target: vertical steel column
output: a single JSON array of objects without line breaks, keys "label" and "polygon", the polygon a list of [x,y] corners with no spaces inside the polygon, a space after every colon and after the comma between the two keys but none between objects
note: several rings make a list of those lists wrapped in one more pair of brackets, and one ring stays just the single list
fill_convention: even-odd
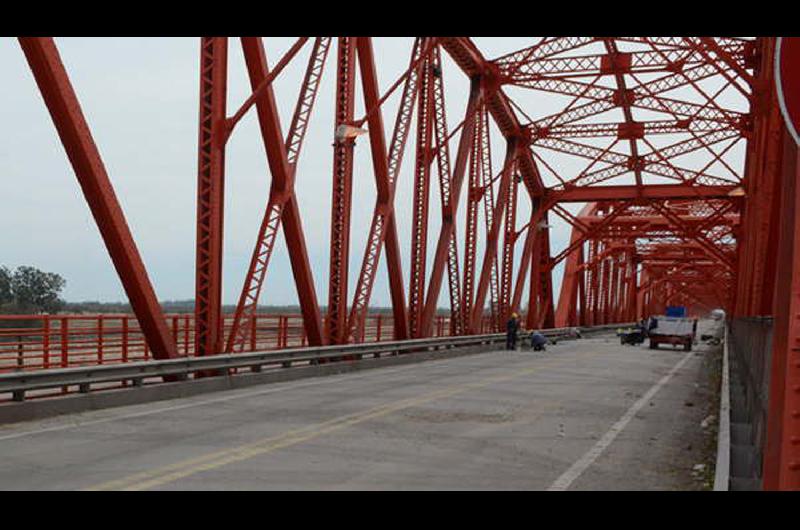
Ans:
[{"label": "vertical steel column", "polygon": [[469,152],[475,131],[474,123],[480,107],[482,94],[480,78],[472,78],[471,83],[471,88],[458,148],[450,189],[450,197],[451,213],[443,218],[431,273],[420,332],[422,337],[430,335],[438,302],[444,270],[451,247],[451,240],[455,234],[455,217],[460,199],[460,194],[466,169]]},{"label": "vertical steel column", "polygon": [[[606,255],[603,261],[603,274],[601,280],[601,316],[603,324],[608,324],[610,321],[610,299],[612,290],[611,288],[613,260]],[[604,250],[608,250],[608,246]]]},{"label": "vertical steel column", "polygon": [[[586,263],[584,253],[584,245],[583,244],[577,249],[578,257],[578,277],[577,282],[578,292],[577,301],[574,307],[570,311],[571,326],[586,326],[587,322],[586,313],[587,309],[586,296]],[[577,311],[577,318],[573,316]],[[578,306],[580,309],[578,313]]]},{"label": "vertical steel column", "polygon": [[546,214],[548,205],[539,198],[533,198],[531,202],[531,214],[526,228],[527,232],[520,261],[520,268],[517,274],[513,293],[513,297],[510,305],[509,312],[519,312],[524,289],[528,274],[528,270],[532,262],[531,258],[534,244],[538,244],[539,238],[535,237],[544,228],[540,226],[541,220]]},{"label": "vertical steel column", "polygon": [[157,359],[177,358],[177,352],[147,272],[114,191],[98,150],[82,112],[79,102],[52,38],[20,38],[19,42],[47,107],[96,223],[146,340]]},{"label": "vertical steel column", "polygon": [[626,321],[632,321],[637,320],[637,309],[638,289],[637,280],[638,258],[636,257],[635,251],[630,254],[630,275],[628,279],[627,306]]},{"label": "vertical steel column", "polygon": [[510,186],[508,188],[505,203],[504,228],[503,249],[501,270],[500,295],[500,317],[503,321],[509,318],[512,293],[512,288],[514,265],[514,249],[517,237],[516,228],[517,192],[520,178],[516,173],[512,173]]},{"label": "vertical steel column", "polygon": [[409,316],[409,330],[411,339],[419,337],[419,326],[424,303],[429,199],[430,175],[433,150],[431,146],[433,123],[433,93],[432,72],[433,66],[429,58],[425,58],[422,63],[422,69],[418,80],[419,94],[417,120],[417,134],[412,216],[410,273],[408,310]]},{"label": "vertical steel column", "polygon": [[618,291],[620,283],[619,282],[619,271],[620,271],[618,255],[613,251],[609,259],[610,269],[610,282],[608,316],[608,322],[612,323],[616,321],[617,315]]},{"label": "vertical steel column", "polygon": [[[555,315],[556,326],[560,327],[575,326],[576,305],[577,301],[579,278],[579,267],[581,266],[583,245],[577,248],[566,257],[562,284],[558,304]],[[571,231],[570,246],[576,243],[580,240],[581,234],[577,227],[573,226]],[[587,215],[592,205],[588,203],[580,212],[579,216]]]},{"label": "vertical steel column", "polygon": [[592,289],[592,325],[598,325],[602,324],[602,316],[600,310],[601,286],[603,266],[603,262],[599,257],[603,249],[601,241],[593,240],[593,269],[591,289]]},{"label": "vertical steel column", "polygon": [[[488,110],[484,108],[480,113],[479,119],[475,121],[475,130],[470,162],[470,182],[467,201],[463,282],[463,299],[462,310],[465,321],[464,327],[468,329],[468,321],[472,312],[475,288],[475,273],[478,237],[478,223],[479,201],[483,204],[485,230],[487,234],[491,229],[493,218],[494,197]],[[492,328],[497,331],[501,330],[499,296],[499,273],[498,262],[496,258],[492,262],[490,281],[490,304]]]},{"label": "vertical steel column", "polygon": [[506,153],[498,191],[497,203],[493,211],[493,221],[492,226],[487,236],[487,241],[481,268],[481,274],[477,289],[468,331],[473,332],[479,328],[483,312],[485,299],[487,294],[489,278],[492,262],[496,257],[498,236],[509,193],[509,188],[516,172],[517,138],[508,138]]},{"label": "vertical steel column", "polygon": [[[542,262],[540,278],[541,285],[540,290],[540,296],[543,300],[541,311],[539,317],[540,327],[548,329],[554,327],[554,305],[552,283],[552,272],[553,264],[551,254],[549,231],[547,228],[542,231],[542,248],[540,256]],[[545,210],[543,220],[545,224],[548,224],[548,214]]]},{"label": "vertical steel column", "polygon": [[488,191],[482,187],[483,180],[481,158],[481,144],[483,140],[481,129],[483,125],[483,112],[480,119],[474,122],[475,130],[470,155],[468,188],[465,212],[466,217],[465,230],[464,260],[463,279],[463,294],[462,309],[467,316],[471,313],[473,301],[476,258],[477,252],[479,200]]},{"label": "vertical steel column", "polygon": [[344,134],[344,130],[354,122],[354,104],[356,60],[356,45],[357,37],[339,37],[338,42],[335,137],[334,146],[330,249],[328,309],[326,323],[328,340],[335,345],[346,341],[347,296],[352,184],[353,160],[355,136]]},{"label": "vertical steel column", "polygon": [[438,178],[439,184],[442,225],[453,223],[453,233],[450,239],[446,258],[447,262],[448,286],[451,309],[449,331],[450,335],[457,335],[462,333],[464,326],[464,320],[459,270],[456,229],[455,224],[457,205],[453,200],[452,178],[450,163],[449,147],[448,143],[449,135],[447,128],[441,60],[439,47],[435,47],[432,52],[431,64],[433,69],[431,80],[433,87],[433,121],[437,150],[436,154]]},{"label": "vertical steel column", "polygon": [[[494,174],[492,170],[489,122],[489,110],[485,108],[481,115],[482,125],[480,130],[482,137],[480,145],[480,152],[482,160],[482,184],[483,194],[482,199],[483,205],[485,230],[488,235],[493,222],[494,195],[493,182]],[[490,309],[494,330],[501,331],[505,323],[500,321],[499,296],[499,268],[498,261],[495,255],[492,261],[490,276]],[[469,319],[470,313],[465,313],[465,320]]]},{"label": "vertical steel column", "polygon": [[[532,252],[529,297],[529,309],[526,320],[526,325],[529,329],[538,328],[554,328],[555,316],[552,292],[551,274],[552,264],[550,255],[549,230],[542,227]],[[547,224],[547,211],[543,215],[543,221]]]},{"label": "vertical steel column", "polygon": [[195,308],[195,356],[204,356],[219,353],[222,349],[222,332],[223,324],[221,312],[223,226],[225,145],[223,129],[226,116],[227,82],[227,37],[202,37],[201,42],[198,173]]},{"label": "vertical steel column", "polygon": [[542,311],[541,304],[541,290],[542,254],[543,250],[542,239],[542,230],[532,225],[529,230],[539,230],[538,237],[534,237],[530,260],[530,275],[529,284],[528,311],[526,317],[526,329],[535,329],[538,325]]},{"label": "vertical steel column", "polygon": [[788,134],[784,132],[784,147],[781,219],[776,280],[774,294],[774,313],[773,336],[766,442],[764,453],[763,486],[765,490],[800,490],[800,164],[798,148]]},{"label": "vertical steel column", "polygon": [[735,314],[745,316],[768,314],[771,310],[771,291],[768,287],[775,274],[775,247],[779,221],[775,216],[777,201],[780,196],[782,143],[782,120],[774,87],[773,65],[774,39],[762,38],[760,54],[761,59],[757,67],[758,83],[751,98],[751,113],[753,117],[753,131],[747,145],[744,179],[747,195],[742,214],[742,232],[747,235],[738,241],[737,289]]},{"label": "vertical steel column", "polygon": [[589,239],[587,246],[587,254],[585,262],[585,283],[584,304],[581,311],[584,313],[584,319],[585,325],[589,326],[593,324],[593,306],[592,285],[594,281],[595,274],[594,265],[594,241]]},{"label": "vertical steel column", "polygon": [[[648,317],[649,315],[647,305],[648,297],[648,292],[646,289],[638,288],[636,296],[636,319]],[[649,272],[647,267],[643,267],[639,279],[640,287],[649,284]]]},{"label": "vertical steel column", "polygon": [[602,324],[602,318],[600,308],[601,288],[603,265],[602,260],[598,258],[602,250],[602,246],[599,241],[595,241],[593,269],[591,289],[592,294],[591,301],[592,325],[598,325]]}]

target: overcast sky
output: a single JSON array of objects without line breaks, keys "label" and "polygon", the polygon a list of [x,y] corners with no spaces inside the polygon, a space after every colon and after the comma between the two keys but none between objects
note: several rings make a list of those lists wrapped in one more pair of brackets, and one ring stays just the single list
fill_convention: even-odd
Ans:
[{"label": "overcast sky", "polygon": [[[193,298],[196,197],[199,38],[57,38],[57,45],[159,298],[163,300]],[[4,38],[0,40],[0,60],[5,72],[0,101],[0,166],[3,172],[0,243],[0,263],[9,266],[30,265],[65,276],[67,301],[118,301],[126,298],[16,39]],[[235,129],[227,148],[226,163],[224,268],[224,303],[237,302],[266,201],[270,178],[254,112],[250,112]],[[330,220],[335,44],[328,58],[322,84],[298,166],[297,193],[320,305],[326,303]],[[350,273],[350,301],[361,261],[376,194],[366,135],[356,142]],[[291,304],[298,302],[282,234],[278,240],[260,303]],[[381,90],[387,89],[408,66],[411,38],[377,38],[375,44]],[[404,283],[408,281],[413,142],[409,142],[398,183],[396,209],[403,253]],[[311,44],[307,45],[276,81],[275,86],[284,132],[288,127]],[[467,79],[444,54],[444,69],[449,127],[457,125],[463,117],[468,87]],[[228,113],[232,114],[249,94],[247,76],[238,39],[230,39]],[[537,42],[536,38],[480,38],[475,40],[488,58],[492,58]],[[555,111],[558,103],[537,101],[532,93],[513,93],[531,115],[542,116]],[[390,305],[384,255],[371,300],[374,306]],[[429,256],[434,250],[439,227],[438,186],[432,185]],[[264,38],[268,59],[273,66],[295,38]],[[566,245],[570,228],[553,218],[551,238],[555,253]],[[498,131],[492,131],[494,169],[502,167],[503,146]],[[384,120],[388,136],[393,126],[398,97],[392,97],[385,106]],[[459,250],[463,253],[464,197],[458,214]],[[525,224],[530,211],[528,202],[521,200],[517,226]],[[356,115],[364,114],[360,87],[356,96]],[[444,286],[439,305],[446,305],[447,290]],[[554,279],[557,293],[561,271],[559,266]],[[455,141],[450,149],[455,159]]]}]

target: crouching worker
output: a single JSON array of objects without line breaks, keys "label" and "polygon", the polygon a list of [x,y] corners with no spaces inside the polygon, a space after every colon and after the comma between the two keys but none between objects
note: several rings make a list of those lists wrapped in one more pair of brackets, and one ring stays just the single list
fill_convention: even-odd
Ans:
[{"label": "crouching worker", "polygon": [[534,351],[545,351],[545,347],[547,340],[545,336],[538,331],[534,331],[531,335],[531,344]]},{"label": "crouching worker", "polygon": [[517,332],[519,328],[518,315],[513,312],[507,323],[506,346],[506,350],[515,350],[516,348]]}]

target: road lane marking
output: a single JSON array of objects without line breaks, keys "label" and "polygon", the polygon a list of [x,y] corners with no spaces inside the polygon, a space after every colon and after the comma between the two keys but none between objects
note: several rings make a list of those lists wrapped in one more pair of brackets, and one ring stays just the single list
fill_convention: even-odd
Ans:
[{"label": "road lane marking", "polygon": [[691,359],[695,352],[689,352],[664,376],[654,385],[638,400],[626,412],[609,430],[603,437],[566,471],[547,488],[548,491],[566,491],[572,483],[580,477],[610,445],[621,431],[622,432],[637,412],[641,410],[649,401],[673,376],[679,370]]},{"label": "road lane marking", "polygon": [[[141,417],[206,405],[269,394],[277,392],[315,386],[333,381],[360,379],[375,377],[370,371],[353,374],[333,374],[315,377],[310,381],[279,386],[283,382],[271,383],[260,383],[271,387],[266,389],[189,402],[182,404],[113,416],[82,422],[62,424],[33,430],[0,435],[0,441],[88,426]],[[379,367],[374,370],[381,370],[380,374],[389,374],[419,368],[421,363],[411,363],[413,364],[393,368],[389,367]],[[463,359],[459,358],[439,359],[424,361],[427,366],[447,366]],[[490,353],[497,353],[497,351],[490,351],[477,354]],[[180,400],[190,398],[173,398]]]},{"label": "road lane marking", "polygon": [[376,419],[401,410],[484,387],[524,376],[555,364],[560,364],[573,360],[568,358],[551,358],[532,367],[479,380],[475,382],[452,386],[420,396],[374,407],[361,412],[341,416],[318,424],[305,427],[236,447],[217,451],[197,457],[188,459],[151,470],[133,474],[123,478],[106,482],[87,488],[87,490],[143,490],[163,485],[200,472],[214,469],[229,464],[272,452],[278,449],[292,446],[369,420]]}]

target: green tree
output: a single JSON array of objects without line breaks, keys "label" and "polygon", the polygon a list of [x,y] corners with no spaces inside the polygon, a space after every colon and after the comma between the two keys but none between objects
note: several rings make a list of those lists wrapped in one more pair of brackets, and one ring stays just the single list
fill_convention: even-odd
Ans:
[{"label": "green tree", "polygon": [[13,302],[13,295],[11,286],[12,274],[8,268],[4,266],[0,266],[0,308]]},{"label": "green tree", "polygon": [[67,282],[58,274],[45,272],[30,266],[20,266],[14,272],[10,281],[14,304],[16,310],[23,313],[36,312],[46,312],[50,313],[58,311],[63,306],[64,302],[59,296]]}]

